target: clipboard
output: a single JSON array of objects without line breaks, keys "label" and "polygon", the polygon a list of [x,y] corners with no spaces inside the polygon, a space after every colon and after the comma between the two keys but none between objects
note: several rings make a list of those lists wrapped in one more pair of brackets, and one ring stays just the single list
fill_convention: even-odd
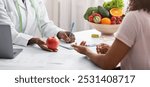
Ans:
[{"label": "clipboard", "polygon": [[65,43],[64,41],[60,41],[60,45],[59,46],[66,49],[71,50],[73,50],[73,47],[71,45],[75,43]]}]

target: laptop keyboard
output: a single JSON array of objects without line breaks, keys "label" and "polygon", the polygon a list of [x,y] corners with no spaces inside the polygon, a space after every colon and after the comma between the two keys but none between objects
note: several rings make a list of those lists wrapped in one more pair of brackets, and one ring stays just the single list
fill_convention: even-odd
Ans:
[{"label": "laptop keyboard", "polygon": [[14,56],[17,52],[13,52]]}]

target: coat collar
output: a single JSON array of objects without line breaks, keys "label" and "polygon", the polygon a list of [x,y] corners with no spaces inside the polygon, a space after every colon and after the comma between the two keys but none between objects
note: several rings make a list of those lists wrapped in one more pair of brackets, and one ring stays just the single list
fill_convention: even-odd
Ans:
[{"label": "coat collar", "polygon": [[26,9],[25,4],[21,1],[23,0],[15,0],[14,1],[16,4],[17,2],[18,1],[19,6],[25,9]]}]

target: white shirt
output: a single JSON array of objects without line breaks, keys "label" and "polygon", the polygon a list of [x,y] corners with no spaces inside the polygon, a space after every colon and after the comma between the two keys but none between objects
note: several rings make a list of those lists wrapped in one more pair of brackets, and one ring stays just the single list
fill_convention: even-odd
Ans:
[{"label": "white shirt", "polygon": [[138,70],[145,69],[150,69],[150,13],[148,13],[142,10],[138,11],[132,11],[127,14],[116,35],[117,40],[118,39],[128,46],[132,48],[131,49],[123,59],[121,62],[121,69],[129,69],[133,70],[138,69]]},{"label": "white shirt", "polygon": [[[42,36],[47,37],[56,35],[59,31],[62,31],[62,29],[56,26],[53,22],[49,20],[48,16],[47,11],[43,2],[43,0],[32,0],[36,9],[35,10],[30,2],[30,0],[26,0],[26,7],[22,2],[22,0],[18,0],[19,3],[19,7],[22,15],[23,25],[23,32],[20,32],[20,24],[18,12],[16,8],[16,2],[17,0],[0,0],[0,24],[9,24],[11,27],[12,39],[14,44],[26,46],[28,42],[28,40],[32,38],[34,36],[38,37],[40,32],[40,36]],[[37,23],[37,20],[36,13],[38,16],[39,21]]]}]

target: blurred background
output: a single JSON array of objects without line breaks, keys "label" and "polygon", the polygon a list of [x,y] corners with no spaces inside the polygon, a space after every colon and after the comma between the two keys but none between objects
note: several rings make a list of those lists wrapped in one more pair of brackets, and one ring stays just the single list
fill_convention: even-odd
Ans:
[{"label": "blurred background", "polygon": [[[90,25],[88,23],[83,17],[83,16],[86,11],[88,7],[102,5],[104,1],[111,1],[109,0],[44,0],[48,13],[50,20],[54,20],[52,21],[58,26],[66,30],[70,30],[71,24],[72,22],[76,22],[75,23],[74,33],[76,31],[79,31],[91,29]],[[128,5],[128,0],[124,0],[125,5],[124,12],[125,12]]]}]

